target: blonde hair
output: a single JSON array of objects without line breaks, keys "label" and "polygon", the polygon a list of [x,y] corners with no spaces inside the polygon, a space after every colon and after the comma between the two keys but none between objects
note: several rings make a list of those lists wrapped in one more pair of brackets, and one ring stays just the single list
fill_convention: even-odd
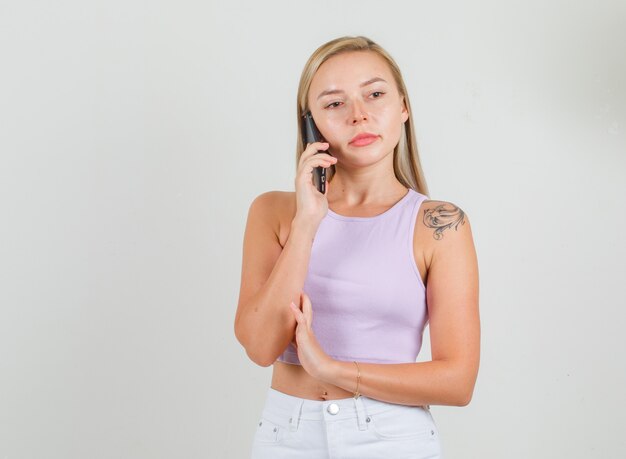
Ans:
[{"label": "blonde hair", "polygon": [[[404,101],[409,114],[407,121],[402,126],[402,132],[398,144],[394,149],[394,173],[397,179],[405,186],[428,196],[428,190],[420,162],[412,120],[413,116],[407,91],[399,68],[392,57],[380,46],[365,36],[344,36],[330,41],[319,47],[310,57],[304,67],[298,87],[297,102],[298,127],[296,153],[296,168],[306,146],[303,141],[302,134],[303,116],[309,110],[308,103],[308,96],[312,80],[316,72],[323,63],[331,57],[343,53],[354,51],[366,51],[375,52],[386,61],[393,76],[400,95],[404,97]],[[331,181],[335,171],[335,166],[331,165],[327,170],[327,181]]]}]

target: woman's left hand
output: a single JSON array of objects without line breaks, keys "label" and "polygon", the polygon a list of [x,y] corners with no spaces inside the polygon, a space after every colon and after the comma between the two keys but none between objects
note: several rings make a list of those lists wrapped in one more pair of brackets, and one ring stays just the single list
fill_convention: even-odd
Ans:
[{"label": "woman's left hand", "polygon": [[292,302],[290,306],[295,316],[297,322],[297,326],[295,332],[295,343],[293,343],[297,350],[299,360],[305,370],[312,376],[318,379],[322,379],[334,361],[331,357],[326,354],[319,344],[312,329],[312,305],[310,299],[306,293],[302,292],[300,301],[302,304],[302,310]]}]

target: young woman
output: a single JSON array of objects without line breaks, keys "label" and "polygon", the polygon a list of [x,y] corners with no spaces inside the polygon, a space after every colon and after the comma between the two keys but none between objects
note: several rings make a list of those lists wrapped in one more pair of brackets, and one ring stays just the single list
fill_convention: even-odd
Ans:
[{"label": "young woman", "polygon": [[[262,366],[273,365],[273,377],[253,441],[252,459],[313,458],[439,458],[442,448],[430,405],[465,406],[470,402],[478,372],[480,341],[477,261],[468,216],[453,203],[430,200],[418,157],[408,93],[397,65],[388,53],[367,37],[336,38],[317,49],[305,65],[298,90],[297,109],[299,128],[309,110],[325,141],[304,145],[300,128],[297,142],[295,192],[270,191],[257,197],[250,206],[244,238],[240,296],[235,321],[235,333],[250,359]],[[432,361],[416,363],[425,324],[429,323]],[[312,179],[315,167],[327,168],[326,194],[319,192]]]}]

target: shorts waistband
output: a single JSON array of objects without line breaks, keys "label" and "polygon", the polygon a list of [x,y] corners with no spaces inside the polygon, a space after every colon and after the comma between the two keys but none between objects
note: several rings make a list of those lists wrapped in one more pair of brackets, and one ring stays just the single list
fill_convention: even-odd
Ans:
[{"label": "shorts waistband", "polygon": [[353,397],[322,401],[306,399],[294,396],[281,392],[270,387],[267,393],[263,416],[269,419],[278,417],[284,419],[296,416],[302,420],[322,420],[331,421],[359,417],[368,414],[372,415],[398,408],[429,409],[428,405],[412,407],[380,401],[361,395],[357,400]]}]

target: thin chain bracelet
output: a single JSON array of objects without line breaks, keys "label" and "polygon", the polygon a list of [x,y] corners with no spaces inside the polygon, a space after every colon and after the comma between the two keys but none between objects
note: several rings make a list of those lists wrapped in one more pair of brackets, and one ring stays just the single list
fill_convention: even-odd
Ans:
[{"label": "thin chain bracelet", "polygon": [[354,394],[354,398],[357,399],[360,397],[359,389],[360,377],[361,376],[359,366],[357,362],[355,360],[354,362],[357,367],[357,383],[356,390]]}]

